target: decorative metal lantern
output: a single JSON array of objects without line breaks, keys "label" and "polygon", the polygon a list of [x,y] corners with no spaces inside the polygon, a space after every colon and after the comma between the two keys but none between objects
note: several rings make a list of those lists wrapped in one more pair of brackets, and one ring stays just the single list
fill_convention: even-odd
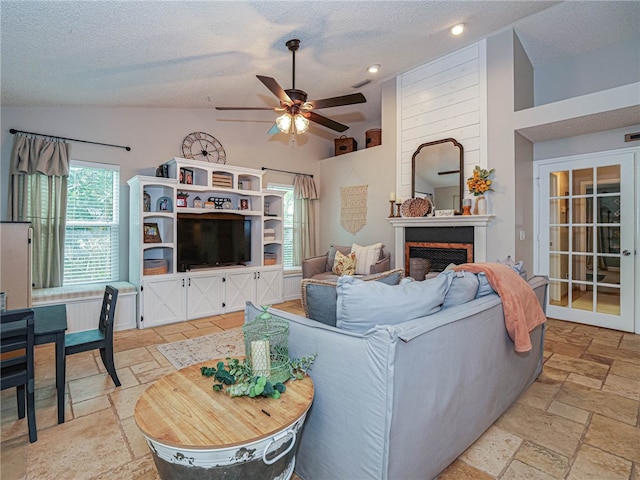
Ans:
[{"label": "decorative metal lantern", "polygon": [[269,306],[262,306],[263,312],[254,319],[243,326],[243,331],[245,339],[245,351],[250,363],[254,376],[266,376],[274,384],[278,382],[283,383],[290,378],[289,365],[288,343],[289,323],[285,320],[272,315],[267,311]]}]

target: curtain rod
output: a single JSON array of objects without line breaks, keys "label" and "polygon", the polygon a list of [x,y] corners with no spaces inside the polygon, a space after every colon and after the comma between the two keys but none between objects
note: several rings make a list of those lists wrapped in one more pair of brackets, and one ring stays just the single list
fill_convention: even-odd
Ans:
[{"label": "curtain rod", "polygon": [[13,128],[9,130],[11,134],[22,133],[30,135],[53,138],[61,140],[66,140],[76,142],[87,143],[91,144],[121,148],[125,149],[127,151],[131,151],[131,147],[127,146],[123,146],[112,144],[103,143],[76,139],[57,136],[25,131],[14,129]]},{"label": "curtain rod", "polygon": [[310,176],[309,177],[313,178],[315,176],[312,174],[302,173],[284,170],[274,169],[275,168],[262,167],[262,170],[267,170],[296,175]]}]

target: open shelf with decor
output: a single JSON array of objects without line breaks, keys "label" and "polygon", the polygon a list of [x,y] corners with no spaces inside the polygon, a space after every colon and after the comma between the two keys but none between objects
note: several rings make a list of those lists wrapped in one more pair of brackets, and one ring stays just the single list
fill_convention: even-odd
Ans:
[{"label": "open shelf with decor", "polygon": [[[168,177],[137,176],[130,179],[130,281],[139,286],[138,326],[142,328],[243,309],[248,299],[257,304],[282,302],[283,288],[282,249],[283,207],[282,192],[262,191],[263,171],[178,158],[173,158],[157,169]],[[201,290],[206,287],[208,293],[204,295]]]}]

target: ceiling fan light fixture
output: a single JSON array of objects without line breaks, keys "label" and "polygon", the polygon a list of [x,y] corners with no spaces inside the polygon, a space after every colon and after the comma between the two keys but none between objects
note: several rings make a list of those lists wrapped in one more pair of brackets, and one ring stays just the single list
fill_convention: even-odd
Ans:
[{"label": "ceiling fan light fixture", "polygon": [[455,36],[461,35],[464,31],[465,27],[465,24],[463,23],[462,23],[454,25],[451,29],[451,34]]},{"label": "ceiling fan light fixture", "polygon": [[276,118],[276,124],[279,130],[283,133],[289,133],[292,123],[292,119],[291,115],[287,112]]},{"label": "ceiling fan light fixture", "polygon": [[301,114],[296,114],[294,118],[294,124],[296,133],[300,134],[305,132],[308,130],[309,126],[309,120]]}]

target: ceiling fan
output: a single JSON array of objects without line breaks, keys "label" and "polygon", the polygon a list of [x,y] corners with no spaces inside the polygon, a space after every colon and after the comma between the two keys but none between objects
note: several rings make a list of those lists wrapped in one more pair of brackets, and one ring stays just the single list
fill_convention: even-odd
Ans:
[{"label": "ceiling fan", "polygon": [[362,93],[357,93],[336,97],[307,101],[307,93],[295,88],[295,52],[299,49],[300,39],[292,39],[286,42],[286,46],[292,53],[292,89],[283,89],[274,78],[260,75],[255,75],[279,100],[281,104],[277,107],[216,107],[217,110],[271,110],[284,113],[276,119],[276,123],[268,133],[288,132],[302,133],[309,128],[309,120],[338,132],[343,132],[350,127],[315,112],[315,110],[327,108],[362,103],[366,103],[366,99]]}]

